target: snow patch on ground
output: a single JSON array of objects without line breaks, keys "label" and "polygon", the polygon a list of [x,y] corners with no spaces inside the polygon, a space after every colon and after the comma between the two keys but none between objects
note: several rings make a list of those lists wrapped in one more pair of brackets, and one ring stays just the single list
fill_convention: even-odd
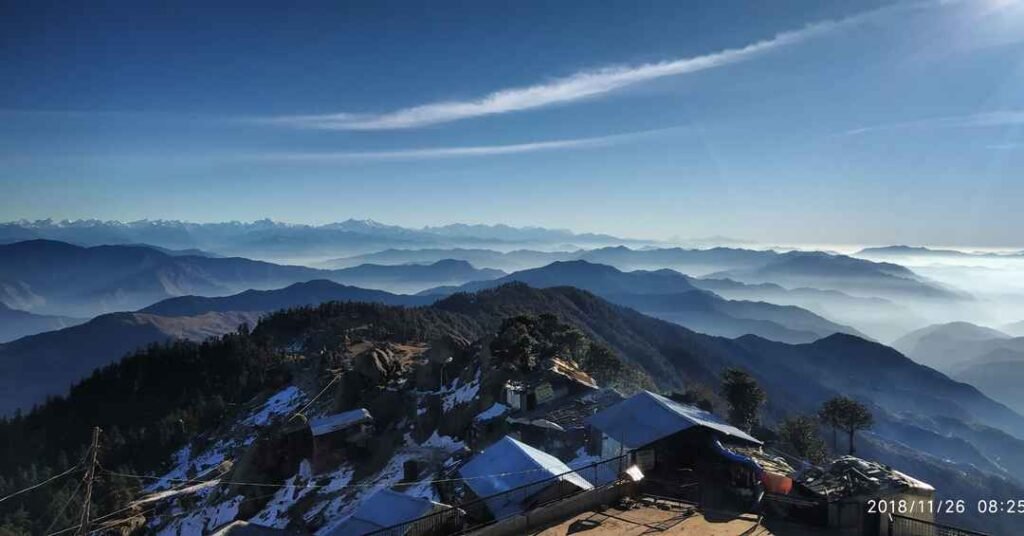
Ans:
[{"label": "snow patch on ground", "polygon": [[351,467],[347,466],[325,476],[320,477],[316,480],[322,483],[326,478],[327,482],[320,490],[320,493],[333,493],[346,488],[351,482],[354,472]]},{"label": "snow patch on ground", "polygon": [[220,484],[219,478],[211,481],[201,483],[186,487],[168,490],[151,494],[144,497],[134,502],[133,505],[139,505],[161,501],[173,497],[177,497],[196,493]]},{"label": "snow patch on ground", "polygon": [[490,408],[478,414],[474,419],[476,421],[488,421],[506,414],[510,408],[503,404],[495,402]]},{"label": "snow patch on ground", "polygon": [[308,462],[304,460],[301,465],[305,467],[306,471],[300,470],[299,474],[294,475],[286,481],[284,486],[274,495],[264,509],[250,519],[250,522],[263,526],[275,528],[286,528],[290,521],[288,514],[289,510],[301,499],[316,489],[310,479]]},{"label": "snow patch on ground", "polygon": [[436,475],[432,474],[414,485],[403,490],[404,493],[408,495],[427,499],[436,502],[440,502],[440,497],[432,481]]},{"label": "snow patch on ground", "polygon": [[214,529],[235,519],[238,514],[239,507],[244,498],[240,495],[214,505],[204,507],[187,516],[176,518],[157,532],[157,536],[193,536],[210,533]]},{"label": "snow patch on ground", "polygon": [[185,446],[173,455],[173,467],[161,479],[146,487],[144,491],[151,492],[167,489],[202,474],[234,456],[235,451],[252,443],[256,436],[258,427],[266,426],[277,417],[293,413],[306,398],[303,392],[297,386],[289,386],[269,398],[248,416],[237,423],[214,444],[200,453],[193,452],[191,445]]},{"label": "snow patch on ground", "polygon": [[447,389],[443,392],[443,412],[448,412],[456,406],[473,400],[478,394],[480,387],[481,371],[478,369],[473,381],[460,385],[462,378],[456,378],[451,387]]},{"label": "snow patch on ground", "polygon": [[422,447],[438,448],[450,453],[464,449],[466,446],[463,441],[459,441],[447,435],[442,436],[435,430],[431,436],[419,445]]},{"label": "snow patch on ground", "polygon": [[246,419],[241,422],[242,426],[266,426],[276,417],[294,412],[299,406],[305,397],[301,390],[297,387],[293,385],[279,392],[268,399],[262,406]]},{"label": "snow patch on ground", "polygon": [[147,492],[153,492],[170,488],[179,485],[188,480],[196,477],[214,468],[226,460],[227,454],[237,446],[235,441],[221,440],[193,459],[190,445],[186,446],[175,454],[175,466],[158,480],[143,490]]},{"label": "snow patch on ground", "polygon": [[349,488],[347,493],[335,498],[320,511],[325,519],[331,520],[314,533],[318,536],[325,536],[353,513],[363,499],[384,488],[389,488],[400,482],[404,474],[404,461],[415,458],[413,454],[405,452],[397,452],[388,463],[373,479],[362,482],[357,486]]}]

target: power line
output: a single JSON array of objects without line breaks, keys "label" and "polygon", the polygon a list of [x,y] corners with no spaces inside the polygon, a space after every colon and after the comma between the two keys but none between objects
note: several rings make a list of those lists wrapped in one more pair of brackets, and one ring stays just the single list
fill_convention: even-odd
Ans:
[{"label": "power line", "polygon": [[9,499],[40,487],[51,482],[67,475],[79,469],[79,465],[76,465],[66,471],[30,486],[10,494],[0,499],[0,503]]},{"label": "power line", "polygon": [[[180,479],[117,472],[101,468],[105,472],[110,475],[143,479],[159,480],[187,484],[231,485],[261,487],[306,489],[311,488],[329,488],[338,489],[376,487],[376,483],[348,484],[344,486],[333,486],[329,484],[306,484],[302,485],[282,483],[278,484],[270,483],[230,481],[214,479],[210,480]],[[466,477],[433,480],[425,482],[421,481],[394,484],[393,486],[407,486],[466,481],[498,477],[550,471],[544,468],[536,468],[527,470],[496,473]],[[605,460],[600,460],[588,466],[572,470],[572,472],[582,471],[594,465],[620,458],[616,456]]]},{"label": "power line", "polygon": [[79,481],[78,486],[76,486],[74,491],[70,495],[68,499],[63,506],[57,513],[53,518],[50,524],[43,532],[49,532],[60,518],[62,517],[64,513],[73,501],[84,483],[84,479],[83,481]]},{"label": "power line", "polygon": [[307,409],[321,396],[340,378],[340,374],[336,374],[326,386],[312,399],[304,406],[293,415],[292,414],[292,418],[303,413]]},{"label": "power line", "polygon": [[80,525],[73,525],[75,526],[68,527],[59,531],[51,533],[50,533],[46,536],[56,536],[70,531],[76,529],[80,527]]},{"label": "power line", "polygon": [[[322,488],[331,487],[331,484],[321,485],[311,484],[303,485],[242,482],[214,480],[202,481],[191,479],[168,479],[147,475],[141,475],[112,471],[99,465],[99,469],[109,475],[137,478],[143,478],[195,484],[226,485],[241,485],[279,488],[276,492],[243,499],[241,503],[272,497],[282,488]],[[403,486],[410,486],[448,482],[454,482],[538,472],[548,472],[547,469],[539,468],[529,470],[512,472],[496,473],[465,478],[440,479],[434,480],[392,484],[390,487]],[[138,498],[131,504],[125,507],[94,518],[93,522],[104,520],[118,514],[135,508],[144,497]],[[574,474],[620,458],[616,457],[602,459],[583,467],[570,469]],[[332,488],[337,490],[351,488],[364,488],[377,487],[380,483],[368,483],[364,484],[353,484]],[[56,536],[81,527],[80,523],[45,536]],[[193,511],[185,511],[163,517],[168,520],[196,513]],[[115,526],[125,521],[121,521],[104,526],[92,531],[85,532],[86,535],[95,534],[101,530]],[[157,510],[160,506],[154,506],[133,516],[144,515]]]}]

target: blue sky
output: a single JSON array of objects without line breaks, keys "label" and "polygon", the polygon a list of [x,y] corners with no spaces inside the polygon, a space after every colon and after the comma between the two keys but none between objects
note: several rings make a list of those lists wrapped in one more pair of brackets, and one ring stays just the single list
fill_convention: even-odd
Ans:
[{"label": "blue sky", "polygon": [[1024,247],[1024,17],[1024,4],[1009,0],[897,2],[346,2],[284,4],[92,2],[6,2],[0,10],[0,220],[47,218],[250,220],[266,217],[292,222],[321,223],[355,217],[413,226],[461,221],[561,227],[651,238],[725,236],[775,243],[898,243]]}]

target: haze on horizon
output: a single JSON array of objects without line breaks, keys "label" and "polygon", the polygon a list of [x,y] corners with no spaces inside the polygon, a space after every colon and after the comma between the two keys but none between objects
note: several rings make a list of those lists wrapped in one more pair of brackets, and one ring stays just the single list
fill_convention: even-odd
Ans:
[{"label": "haze on horizon", "polygon": [[767,245],[926,245],[967,248],[1024,248],[1024,185],[1019,170],[1024,168],[1024,6],[1020,1],[812,2],[803,0],[769,5],[734,3],[575,6],[534,2],[498,5],[307,4],[298,9],[258,3],[242,11],[191,2],[156,8],[132,3],[15,3],[3,7],[0,60],[0,220],[51,218],[168,219],[208,222],[265,218],[298,223],[326,223],[355,217],[412,227],[460,222],[550,227],[659,240],[725,237]]}]

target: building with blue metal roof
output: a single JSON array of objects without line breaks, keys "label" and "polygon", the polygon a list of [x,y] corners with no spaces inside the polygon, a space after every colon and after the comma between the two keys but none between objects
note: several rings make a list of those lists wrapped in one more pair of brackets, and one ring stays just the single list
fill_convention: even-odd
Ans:
[{"label": "building with blue metal roof", "polygon": [[329,536],[360,536],[378,531],[382,529],[419,519],[430,514],[450,507],[427,499],[401,493],[386,488],[378,491],[363,500],[352,515],[328,533]]},{"label": "building with blue metal roof", "polygon": [[493,444],[460,468],[459,475],[464,480],[467,487],[478,497],[483,499],[492,515],[498,520],[519,513],[539,502],[543,502],[545,497],[563,494],[573,490],[593,490],[593,485],[556,457],[506,436]]},{"label": "building with blue metal roof", "polygon": [[596,414],[589,419],[590,425],[628,449],[637,449],[678,433],[696,427],[705,429],[727,438],[758,445],[762,442],[711,413],[692,406],[680,403],[648,391],[643,391]]},{"label": "building with blue metal roof", "polygon": [[[645,483],[660,495],[672,496],[677,494],[691,500],[688,493],[709,490],[728,490],[730,499],[745,508],[758,496],[761,467],[747,456],[737,454],[724,445],[760,448],[762,442],[711,413],[647,391],[643,391],[592,416],[589,421],[599,445],[600,457],[608,459],[625,454],[645,473]],[[701,504],[708,502],[722,506],[722,502],[701,497]]]}]

